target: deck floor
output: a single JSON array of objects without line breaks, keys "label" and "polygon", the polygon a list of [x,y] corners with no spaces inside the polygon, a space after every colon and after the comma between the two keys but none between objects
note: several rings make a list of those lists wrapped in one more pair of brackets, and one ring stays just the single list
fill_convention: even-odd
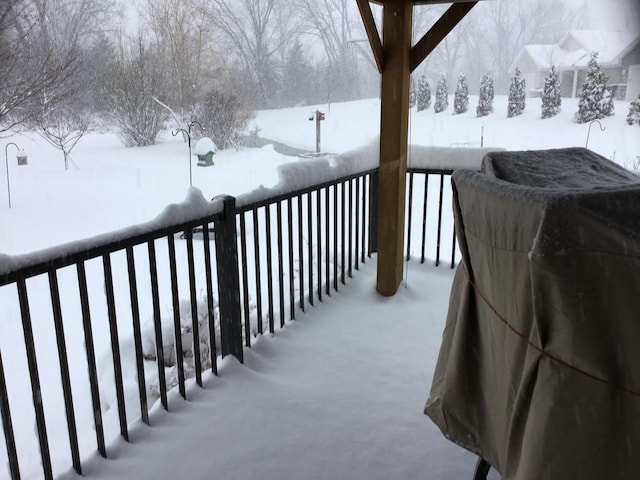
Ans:
[{"label": "deck floor", "polygon": [[[219,377],[205,375],[203,390],[191,383],[185,401],[170,391],[169,413],[154,406],[151,416],[151,428],[138,422],[132,429],[130,445],[118,440],[108,448],[108,461],[96,456],[84,463],[84,478],[109,480],[136,479],[300,479],[311,480],[364,479],[424,479],[471,480],[476,458],[445,439],[423,413],[438,352],[448,301],[448,291],[454,273],[448,268],[409,263],[406,283],[393,298],[383,298],[375,293],[375,261],[370,261],[342,288],[276,333],[261,338],[246,352],[244,365],[229,357],[220,362]],[[71,471],[63,479],[80,479]]]}]

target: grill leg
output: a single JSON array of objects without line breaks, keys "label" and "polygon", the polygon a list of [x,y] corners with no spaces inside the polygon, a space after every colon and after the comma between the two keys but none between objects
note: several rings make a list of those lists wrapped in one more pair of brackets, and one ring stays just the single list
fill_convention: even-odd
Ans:
[{"label": "grill leg", "polygon": [[479,457],[478,461],[476,465],[475,473],[473,479],[474,480],[486,480],[491,466],[487,461],[480,457]]}]

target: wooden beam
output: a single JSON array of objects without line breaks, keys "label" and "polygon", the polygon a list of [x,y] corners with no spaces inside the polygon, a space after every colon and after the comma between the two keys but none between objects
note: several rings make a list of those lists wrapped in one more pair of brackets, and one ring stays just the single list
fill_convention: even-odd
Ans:
[{"label": "wooden beam", "polygon": [[[449,3],[466,3],[479,1],[481,0],[414,0],[413,3],[415,5],[429,5]],[[370,2],[381,6],[385,6],[385,0],[370,0]]]},{"label": "wooden beam", "polygon": [[377,289],[381,295],[390,296],[395,294],[403,278],[404,223],[405,217],[405,188],[407,163],[409,104],[410,62],[412,31],[413,0],[386,0],[383,13],[383,36],[384,62],[382,72],[379,183]]},{"label": "wooden beam", "polygon": [[371,9],[371,7],[368,0],[356,0],[358,5],[368,39],[371,47],[378,71],[380,74],[382,72],[383,62],[383,48]]},{"label": "wooden beam", "polygon": [[477,3],[477,1],[472,2],[466,2],[454,3],[416,44],[412,49],[411,54],[411,65],[410,69],[412,73],[422,62],[438,45],[464,17]]}]

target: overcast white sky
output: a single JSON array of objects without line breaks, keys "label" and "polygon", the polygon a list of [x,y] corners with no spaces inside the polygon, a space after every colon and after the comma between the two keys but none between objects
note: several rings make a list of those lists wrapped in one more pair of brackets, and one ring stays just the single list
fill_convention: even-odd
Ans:
[{"label": "overcast white sky", "polygon": [[589,29],[620,30],[640,31],[640,0],[563,0],[568,6],[582,11],[583,19],[583,24],[581,28]]}]

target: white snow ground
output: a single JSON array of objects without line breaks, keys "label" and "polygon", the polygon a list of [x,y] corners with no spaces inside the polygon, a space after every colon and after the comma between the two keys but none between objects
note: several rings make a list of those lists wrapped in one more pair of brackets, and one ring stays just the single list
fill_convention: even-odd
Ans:
[{"label": "white snow ground", "polygon": [[[134,463],[151,455],[172,459],[170,467],[192,478],[244,478],[228,472],[233,470],[273,478],[266,468],[302,467],[312,451],[317,477],[295,472],[280,478],[359,478],[376,478],[377,472],[400,471],[393,477],[414,478],[407,468],[415,468],[419,478],[470,478],[474,460],[443,439],[422,413],[441,336],[451,275],[446,266],[435,269],[410,262],[407,275],[409,286],[392,299],[383,300],[374,293],[374,271],[371,265],[354,277],[348,288],[271,339],[262,338],[247,356],[246,367],[225,359],[220,378],[207,379],[205,391],[193,390],[187,403],[174,399],[169,415],[156,410],[151,429],[137,425],[132,445],[123,447],[118,443],[110,447],[110,457],[119,461],[93,461],[87,471],[99,478],[145,478],[136,469],[155,469],[149,462]],[[65,173],[61,155],[32,135],[17,135],[9,139],[27,150],[30,165],[18,168],[9,149],[12,208],[8,210],[4,193],[0,197],[0,254],[21,254],[152,220],[168,204],[182,201],[190,184],[186,145],[168,135],[165,141],[149,148],[125,149],[114,134],[93,133],[82,140],[72,155],[78,168]],[[577,101],[564,100],[562,113],[552,119],[540,120],[539,100],[530,99],[522,117],[506,119],[506,97],[497,97],[495,113],[481,119],[475,118],[473,97],[468,114],[411,113],[411,143],[447,147],[456,144],[478,146],[482,134],[486,145],[514,149],[550,148],[585,145],[589,126],[572,123]],[[339,153],[368,143],[378,135],[379,101],[375,99],[345,104],[259,112],[255,121],[263,136],[304,148],[315,146],[314,125],[308,121],[309,110],[327,111],[322,137],[324,150]],[[0,287],[0,346],[7,371],[14,426],[17,430],[23,478],[41,478],[21,331],[14,290]],[[210,168],[193,168],[194,185],[208,198],[223,193],[238,195],[262,185],[271,187],[277,184],[277,165],[298,160],[280,155],[267,148],[219,152]],[[616,102],[616,116],[602,120],[603,132],[596,125],[591,129],[589,148],[628,167],[640,153],[640,129],[625,124],[628,103]],[[81,434],[81,454],[87,458],[95,448],[90,409],[84,364],[80,362],[72,376],[78,422],[86,427]],[[47,419],[62,410],[62,398],[56,361],[39,363]],[[51,338],[50,307],[46,303],[31,305],[39,355],[56,357]],[[70,464],[63,414],[48,422],[55,473],[64,472]],[[66,327],[67,340],[82,346],[82,333],[75,318]],[[337,475],[349,456],[354,458],[354,473]],[[98,356],[108,348],[108,334],[96,338]],[[218,467],[202,464],[189,474],[190,465],[215,459]],[[117,432],[117,422],[105,425],[107,431]],[[288,425],[313,432],[306,444],[304,432]],[[199,415],[203,411],[212,412],[210,421]],[[258,452],[253,460],[242,448]],[[5,458],[4,445],[0,441],[0,458]],[[120,333],[125,336],[131,328],[123,325]],[[420,156],[409,155],[410,166]],[[0,467],[0,479],[8,474]],[[234,458],[242,460],[230,467]]]}]

